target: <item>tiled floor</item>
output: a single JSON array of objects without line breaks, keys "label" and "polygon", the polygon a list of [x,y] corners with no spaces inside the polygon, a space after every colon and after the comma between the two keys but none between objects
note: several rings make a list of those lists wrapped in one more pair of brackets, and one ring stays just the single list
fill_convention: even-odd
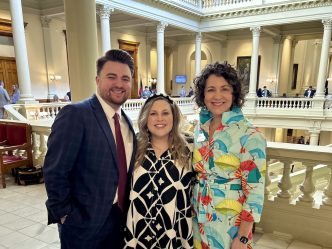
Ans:
[{"label": "tiled floor", "polygon": [[[47,226],[47,215],[45,205],[46,196],[44,184],[24,186],[19,186],[15,184],[13,178],[8,175],[7,184],[7,189],[0,188],[0,249],[55,249],[60,248],[57,228],[55,225]],[[256,242],[255,249],[324,249],[320,247],[296,241],[289,242],[278,239],[272,234],[263,234],[256,233],[254,237]]]}]

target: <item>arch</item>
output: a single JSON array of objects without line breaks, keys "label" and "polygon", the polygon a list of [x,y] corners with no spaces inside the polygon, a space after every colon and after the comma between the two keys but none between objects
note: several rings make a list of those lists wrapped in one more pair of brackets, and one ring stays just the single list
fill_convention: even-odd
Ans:
[{"label": "arch", "polygon": [[[191,58],[192,54],[195,54],[195,46],[192,46],[188,53],[186,60],[186,71],[190,77],[191,78],[193,74],[193,78],[195,76],[195,72],[192,72],[191,67]],[[201,53],[204,53],[208,64],[212,62],[212,55],[208,47],[202,44],[201,49]],[[191,84],[192,86],[192,81]]]}]

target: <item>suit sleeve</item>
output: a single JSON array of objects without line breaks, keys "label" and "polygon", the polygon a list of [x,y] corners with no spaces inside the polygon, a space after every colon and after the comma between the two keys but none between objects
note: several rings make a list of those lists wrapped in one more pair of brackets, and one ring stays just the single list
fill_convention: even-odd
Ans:
[{"label": "suit sleeve", "polygon": [[49,219],[49,223],[58,223],[61,217],[70,214],[71,210],[70,179],[70,175],[72,172],[77,158],[79,154],[80,148],[84,133],[83,122],[79,115],[83,115],[75,106],[69,105],[61,109],[53,124],[51,133],[48,140],[48,150],[45,158],[44,167],[45,184],[48,197],[46,204],[48,211]]},{"label": "suit sleeve", "polygon": [[263,135],[259,132],[255,130],[249,136],[246,142],[242,151],[241,157],[240,167],[242,171],[242,187],[245,197],[243,205],[243,209],[240,215],[241,219],[250,222],[259,222],[261,216],[264,200],[265,177],[266,169],[266,141]]},{"label": "suit sleeve", "polygon": [[7,91],[5,90],[7,89],[3,89],[6,91],[4,91],[6,100],[9,102],[10,102],[10,97]]}]

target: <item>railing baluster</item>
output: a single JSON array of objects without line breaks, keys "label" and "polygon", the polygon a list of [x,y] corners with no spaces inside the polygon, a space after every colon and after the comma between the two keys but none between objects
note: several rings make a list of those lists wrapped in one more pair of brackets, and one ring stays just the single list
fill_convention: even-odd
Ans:
[{"label": "railing baluster", "polygon": [[311,202],[313,201],[313,197],[312,196],[315,190],[315,186],[314,185],[312,176],[313,172],[313,165],[306,165],[306,169],[305,178],[303,182],[300,186],[300,189],[302,193],[299,197],[299,200],[303,202]]},{"label": "railing baluster", "polygon": [[280,190],[278,191],[277,195],[279,198],[288,199],[292,196],[291,195],[289,190],[291,189],[292,185],[290,178],[290,164],[288,163],[284,163],[283,172],[282,178],[281,179],[278,184],[278,186]]},{"label": "railing baluster", "polygon": [[330,169],[329,178],[329,182],[325,189],[324,188],[324,193],[323,204],[327,206],[332,206],[332,165],[328,165],[329,169]]}]

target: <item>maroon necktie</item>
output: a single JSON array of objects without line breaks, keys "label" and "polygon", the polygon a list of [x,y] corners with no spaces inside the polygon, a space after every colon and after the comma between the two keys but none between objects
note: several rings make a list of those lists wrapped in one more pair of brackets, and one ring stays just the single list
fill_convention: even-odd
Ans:
[{"label": "maroon necktie", "polygon": [[116,138],[117,150],[117,156],[119,168],[119,174],[118,195],[118,204],[121,210],[123,210],[126,190],[127,172],[127,166],[125,149],[119,121],[119,114],[115,113],[114,117],[115,134]]}]

